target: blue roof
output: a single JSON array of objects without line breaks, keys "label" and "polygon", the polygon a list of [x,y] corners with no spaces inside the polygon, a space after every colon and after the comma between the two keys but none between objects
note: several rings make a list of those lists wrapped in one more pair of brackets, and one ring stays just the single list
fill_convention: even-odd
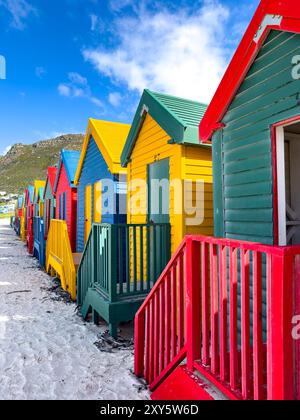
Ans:
[{"label": "blue roof", "polygon": [[70,187],[75,188],[74,182],[76,173],[80,158],[80,152],[76,151],[62,150],[61,153],[55,182],[54,191],[55,193],[57,190],[57,186],[60,175],[61,169],[62,169],[62,165],[64,165],[67,175],[69,184]]},{"label": "blue roof", "polygon": [[20,196],[18,199],[18,209],[21,209],[23,205],[23,196]]},{"label": "blue roof", "polygon": [[34,194],[34,186],[30,185],[28,187],[29,197],[31,204],[33,204]]}]

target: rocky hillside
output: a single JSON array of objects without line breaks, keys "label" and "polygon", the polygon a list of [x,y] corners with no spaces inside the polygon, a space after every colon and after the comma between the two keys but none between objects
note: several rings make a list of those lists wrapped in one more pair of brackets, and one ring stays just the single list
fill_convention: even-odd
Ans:
[{"label": "rocky hillside", "polygon": [[15,144],[6,155],[0,157],[0,191],[5,191],[8,193],[22,193],[28,184],[32,183],[33,179],[45,179],[48,166],[53,166],[57,164],[59,157],[60,149],[75,150],[81,150],[84,136],[79,134],[62,135],[54,139],[46,140],[35,143],[31,145]]}]

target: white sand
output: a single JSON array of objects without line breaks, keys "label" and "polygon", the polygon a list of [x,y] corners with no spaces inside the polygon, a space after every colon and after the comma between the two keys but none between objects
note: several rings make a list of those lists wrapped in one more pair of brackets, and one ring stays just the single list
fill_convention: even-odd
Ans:
[{"label": "white sand", "polygon": [[[129,400],[148,399],[150,394],[145,390],[139,391],[139,383],[131,372],[133,368],[133,353],[130,349],[113,353],[101,353],[93,344],[97,339],[97,333],[105,331],[105,326],[99,327],[84,322],[75,312],[75,304],[67,305],[63,302],[57,302],[50,299],[50,291],[44,290],[52,286],[51,278],[38,269],[37,261],[27,255],[26,248],[9,226],[9,220],[0,220],[0,399],[21,399],[25,400],[56,399],[94,399]],[[29,290],[29,293],[8,293]]]}]

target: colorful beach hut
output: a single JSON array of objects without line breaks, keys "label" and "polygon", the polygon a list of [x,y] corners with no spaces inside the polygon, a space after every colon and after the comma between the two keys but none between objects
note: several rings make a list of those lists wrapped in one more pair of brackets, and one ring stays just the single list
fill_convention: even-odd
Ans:
[{"label": "colorful beach hut", "polygon": [[[188,399],[192,397],[197,399],[292,400],[300,400],[300,341],[295,335],[300,306],[299,260],[300,256],[300,224],[298,180],[300,152],[300,104],[299,100],[300,60],[300,9],[298,0],[262,0],[230,64],[218,89],[200,124],[200,142],[213,145],[215,237],[190,236],[185,239],[136,317],[136,374],[146,378],[154,392],[153,399]],[[179,303],[177,294],[172,293],[171,300],[164,298],[160,291],[170,287],[176,290],[185,289],[184,299]],[[185,275],[178,275],[175,267],[182,265],[183,258],[185,262]],[[156,311],[157,299],[163,307],[162,312]],[[153,352],[152,342],[160,343]],[[186,330],[181,323],[182,319],[187,320]]]},{"label": "colorful beach hut", "polygon": [[[171,227],[171,253],[173,254],[186,234],[198,234],[213,235],[212,153],[210,144],[204,145],[199,145],[198,127],[207,106],[200,103],[180,98],[145,90],[143,94],[136,112],[130,133],[127,139],[121,158],[122,166],[128,169],[128,183],[132,185],[144,181],[145,187],[140,189],[140,210],[133,208],[137,201],[133,199],[137,192],[135,188],[130,189],[128,193],[128,224],[139,223],[168,223]],[[196,190],[198,182],[198,194]]]},{"label": "colorful beach hut", "polygon": [[43,215],[45,230],[45,239],[47,239],[49,229],[51,220],[56,218],[56,201],[55,197],[54,188],[56,177],[57,171],[57,167],[49,167],[47,171],[47,178],[45,187],[44,192],[43,201],[44,199],[44,210]]},{"label": "colorful beach hut", "polygon": [[[34,217],[38,217],[40,216],[40,212],[43,202],[43,193],[45,185],[45,181],[40,180],[36,180],[35,182],[34,180],[34,195],[33,199],[34,209]],[[42,198],[42,202],[41,200]]]},{"label": "colorful beach hut", "polygon": [[[126,224],[126,169],[121,168],[120,161],[120,156],[130,129],[130,125],[112,122],[90,119],[88,125],[79,163],[75,178],[75,184],[78,190],[77,234],[77,251],[82,253],[90,232],[93,223]],[[103,195],[108,188],[108,183],[111,183],[114,193],[114,208],[112,212],[107,208]]]},{"label": "colorful beach hut", "polygon": [[69,237],[72,251],[75,252],[76,248],[76,239],[77,217],[77,188],[74,183],[76,171],[77,169],[80,157],[80,152],[76,151],[62,150],[60,155],[54,188],[54,193],[56,197],[56,220],[63,220],[67,223]]},{"label": "colorful beach hut", "polygon": [[29,254],[32,254],[33,250],[33,227],[34,205],[34,196],[35,188],[33,185],[29,185],[26,191],[25,199],[26,213],[26,221],[25,225],[26,237],[26,241]]},{"label": "colorful beach hut", "polygon": [[45,248],[46,242],[45,244],[44,223],[43,215],[44,207],[44,190],[46,183],[41,181],[35,185],[37,189],[35,196],[35,214],[33,218],[33,234],[34,238],[33,251],[33,256],[37,258],[41,267],[45,267]]},{"label": "colorful beach hut", "polygon": [[[107,224],[94,225],[90,239],[84,252],[78,272],[78,301],[82,306],[82,313],[85,318],[91,308],[97,321],[98,314],[109,323],[111,335],[116,336],[118,323],[131,320],[166,266],[171,256],[186,233],[213,234],[212,185],[212,161],[210,145],[199,145],[198,125],[207,107],[199,103],[145,91],[125,143],[120,159],[122,167],[127,170],[127,223]],[[193,203],[197,202],[201,216],[196,224],[194,218],[190,225],[182,212],[184,183],[188,179],[189,197],[186,207],[191,220]],[[152,183],[159,182],[159,187],[154,193],[150,187]],[[199,177],[201,186],[199,191],[196,185]],[[92,272],[98,274],[92,277],[89,267],[93,267]],[[207,207],[203,208],[204,197]]]},{"label": "colorful beach hut", "polygon": [[56,174],[53,191],[52,198],[50,196],[52,171],[49,175],[48,189],[50,188],[49,192],[48,207],[48,216],[55,204],[56,218],[51,220],[49,216],[50,226],[47,234],[46,253],[46,271],[54,276],[55,275],[60,279],[62,288],[68,292],[73,300],[76,300],[76,275],[81,255],[76,252],[77,200],[77,188],[74,184],[75,176],[79,161],[80,156],[80,152],[62,150]]}]

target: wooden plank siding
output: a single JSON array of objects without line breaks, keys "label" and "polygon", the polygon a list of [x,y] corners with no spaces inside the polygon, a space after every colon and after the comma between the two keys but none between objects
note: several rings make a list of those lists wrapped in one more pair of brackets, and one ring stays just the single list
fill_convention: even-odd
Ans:
[{"label": "wooden plank siding", "polygon": [[[148,165],[160,160],[169,159],[170,165],[170,183],[174,180],[190,180],[195,181],[203,178],[205,185],[205,209],[204,214],[205,218],[204,223],[200,226],[186,226],[185,221],[185,216],[181,214],[175,214],[175,202],[176,198],[174,188],[170,187],[170,214],[171,236],[171,253],[173,254],[180,244],[185,234],[194,234],[213,235],[213,207],[212,184],[212,162],[211,149],[198,146],[191,146],[175,144],[170,144],[171,138],[157,123],[149,114],[147,114],[138,136],[133,150],[131,154],[131,159],[128,165],[128,179],[129,185],[133,180],[140,179],[147,183],[147,171]],[[132,209],[130,203],[133,197],[136,192],[128,192],[128,213],[127,220],[129,224],[142,224],[148,222],[147,212],[148,208],[148,200],[146,191],[142,191],[140,195],[140,202],[141,214],[138,215],[132,214]]]},{"label": "wooden plank siding", "polygon": [[[95,141],[92,137],[89,143],[78,184],[78,198],[77,221],[77,252],[83,252],[84,246],[85,210],[85,188],[89,185],[93,186],[92,191],[92,213],[91,217],[93,223],[94,220],[94,207],[95,193],[94,188],[95,184],[102,180],[106,179],[114,181],[117,185],[120,176],[112,174],[109,170],[108,166]],[[122,223],[126,223],[126,215],[108,215],[102,213],[101,219],[101,223],[107,223],[111,224]]]},{"label": "wooden plank siding", "polygon": [[64,194],[66,194],[66,220],[71,247],[74,253],[76,249],[76,235],[77,213],[77,189],[69,187],[69,182],[65,167],[62,163],[62,166],[58,182],[56,193],[56,219],[60,221],[60,198]]},{"label": "wooden plank siding", "polygon": [[221,133],[214,134],[214,157],[215,173],[219,174],[216,178],[215,183],[222,181],[224,188],[219,190],[215,184],[215,210],[216,226],[215,235],[218,236],[223,230],[223,237],[258,242],[274,245],[273,172],[272,159],[271,126],[280,121],[300,115],[299,94],[299,81],[292,79],[292,57],[300,54],[300,35],[286,32],[272,31],[260,51],[223,119],[225,126]]},{"label": "wooden plank siding", "polygon": [[[193,209],[195,205],[196,191],[196,181],[202,180],[204,183],[204,221],[201,225],[195,226],[187,226],[184,220],[184,235],[189,234],[195,234],[208,236],[213,235],[214,225],[213,202],[213,186],[212,163],[212,151],[208,148],[189,146],[184,146],[183,149],[182,165],[183,177],[184,180],[193,181],[193,204]],[[191,210],[191,207],[187,201],[187,210]]]}]

